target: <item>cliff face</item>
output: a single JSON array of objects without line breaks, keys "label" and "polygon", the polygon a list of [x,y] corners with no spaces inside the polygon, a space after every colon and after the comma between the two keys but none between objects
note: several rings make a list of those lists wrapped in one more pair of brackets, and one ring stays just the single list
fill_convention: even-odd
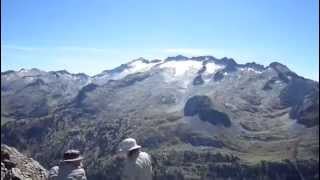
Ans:
[{"label": "cliff face", "polygon": [[189,58],[182,56],[177,56],[158,61],[148,61],[144,59],[138,59],[93,77],[71,74],[64,72],[44,72],[37,70],[2,73],[1,80],[2,99],[1,120],[1,141],[29,154],[48,168],[56,164],[64,151],[70,148],[77,148],[84,154],[89,179],[119,179],[121,163],[114,161],[113,157],[120,141],[126,137],[135,137],[144,150],[152,154],[155,162],[155,177],[162,179],[210,179],[214,178],[229,179],[252,179],[256,176],[268,179],[292,179],[300,177],[317,178],[318,174],[317,166],[319,155],[319,83],[299,76],[280,63],[273,63],[266,67],[254,63],[238,64],[232,59],[226,58],[219,59],[209,56],[204,56]]},{"label": "cliff face", "polygon": [[15,148],[2,144],[1,147],[1,180],[46,180],[47,178],[47,170],[41,166],[38,162],[32,159],[25,156],[16,150]]}]

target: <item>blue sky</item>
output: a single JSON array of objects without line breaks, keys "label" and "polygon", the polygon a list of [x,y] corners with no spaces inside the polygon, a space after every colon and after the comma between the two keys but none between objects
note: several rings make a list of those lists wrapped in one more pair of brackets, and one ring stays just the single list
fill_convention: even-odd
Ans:
[{"label": "blue sky", "polygon": [[65,69],[73,73],[84,72],[90,75],[96,74],[106,69],[110,69],[139,57],[152,58],[163,58],[174,55],[181,54],[188,56],[211,55],[218,57],[232,57],[239,63],[250,62],[254,61],[266,65],[274,61],[278,61],[287,65],[291,70],[305,77],[318,80],[319,70],[319,41],[319,12],[317,0],[169,0],[123,0],[119,1],[111,0],[55,0],[51,1],[31,0],[1,0],[1,71],[5,71],[10,69],[17,70],[21,68],[37,68],[45,70],[58,70]]}]

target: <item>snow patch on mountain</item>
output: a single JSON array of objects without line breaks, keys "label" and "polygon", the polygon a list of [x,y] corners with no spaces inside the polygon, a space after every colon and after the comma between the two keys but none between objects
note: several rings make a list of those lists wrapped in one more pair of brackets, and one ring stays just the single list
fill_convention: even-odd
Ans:
[{"label": "snow patch on mountain", "polygon": [[152,63],[150,62],[136,61],[130,64],[129,65],[130,69],[128,69],[131,73],[140,72],[144,72],[149,70],[155,65],[159,63],[159,62]]},{"label": "snow patch on mountain", "polygon": [[125,69],[121,72],[112,76],[111,75],[111,79],[115,80],[123,78],[128,75],[131,74],[142,72],[145,72],[149,70],[154,66],[157,64],[159,64],[159,62],[154,62],[154,63],[146,61],[138,60],[136,61],[134,61],[128,64],[128,68]]},{"label": "snow patch on mountain", "polygon": [[112,70],[108,70],[104,72],[93,77],[93,82],[97,84],[104,84],[110,80],[119,80],[127,76],[128,75],[136,73],[140,73],[148,71],[155,66],[163,62],[163,60],[159,60],[149,61],[145,59],[141,58],[129,62],[128,64],[125,64]]},{"label": "snow patch on mountain", "polygon": [[224,68],[225,68],[225,66],[216,64],[217,63],[211,62],[209,62],[205,64],[205,71],[201,74],[202,76],[202,78],[205,83],[209,83],[212,79],[215,74],[220,70]]},{"label": "snow patch on mountain", "polygon": [[240,72],[241,71],[251,72],[259,74],[262,73],[262,72],[255,69],[248,67],[250,68],[239,68]]},{"label": "snow patch on mountain", "polygon": [[202,68],[202,62],[190,60],[185,60],[187,61],[172,61],[166,62],[160,65],[160,68],[168,68],[176,70],[174,76],[180,76],[184,75],[189,71],[196,71],[196,72]]},{"label": "snow patch on mountain", "polygon": [[204,66],[206,66],[206,73],[211,74],[213,74],[219,70],[223,68],[224,68],[224,66],[218,65],[212,62],[213,63],[208,63]]},{"label": "snow patch on mountain", "polygon": [[188,87],[192,85],[192,82],[194,78],[198,75],[199,70],[203,68],[202,62],[198,61],[191,60],[187,60],[185,61],[168,61],[160,65],[159,68],[164,70],[162,74],[164,78],[165,82],[174,84],[180,88],[180,90],[184,90],[188,89]]}]

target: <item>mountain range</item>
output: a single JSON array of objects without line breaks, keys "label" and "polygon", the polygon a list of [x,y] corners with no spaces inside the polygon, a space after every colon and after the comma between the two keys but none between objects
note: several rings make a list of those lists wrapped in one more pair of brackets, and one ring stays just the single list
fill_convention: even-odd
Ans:
[{"label": "mountain range", "polygon": [[66,71],[44,71],[37,69],[22,70],[1,72],[1,141],[32,157],[47,168],[56,164],[64,151],[70,148],[78,148],[85,157],[85,164],[89,179],[119,179],[121,164],[115,157],[119,143],[126,137],[134,137],[153,158],[156,179],[319,179],[319,83],[299,76],[283,64],[275,62],[265,66],[254,63],[239,64],[232,58],[217,58],[210,56],[187,57],[180,55],[162,60],[150,60],[139,58],[91,77],[85,74],[73,74]]}]

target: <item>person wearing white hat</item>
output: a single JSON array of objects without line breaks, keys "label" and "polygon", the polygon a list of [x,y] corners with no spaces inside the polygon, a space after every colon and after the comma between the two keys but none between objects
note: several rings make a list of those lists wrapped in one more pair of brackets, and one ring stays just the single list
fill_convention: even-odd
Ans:
[{"label": "person wearing white hat", "polygon": [[152,180],[152,167],[151,158],[149,154],[140,150],[141,146],[137,144],[136,140],[132,138],[128,138],[123,140],[120,144],[119,151],[121,153],[125,153],[126,155],[125,165],[122,174],[122,180]]},{"label": "person wearing white hat", "polygon": [[61,161],[59,166],[55,166],[50,169],[49,174],[49,180],[87,180],[85,171],[82,166],[82,162],[83,158],[84,157],[80,156],[80,151],[71,149],[71,150],[66,151],[63,156],[63,160]]}]

